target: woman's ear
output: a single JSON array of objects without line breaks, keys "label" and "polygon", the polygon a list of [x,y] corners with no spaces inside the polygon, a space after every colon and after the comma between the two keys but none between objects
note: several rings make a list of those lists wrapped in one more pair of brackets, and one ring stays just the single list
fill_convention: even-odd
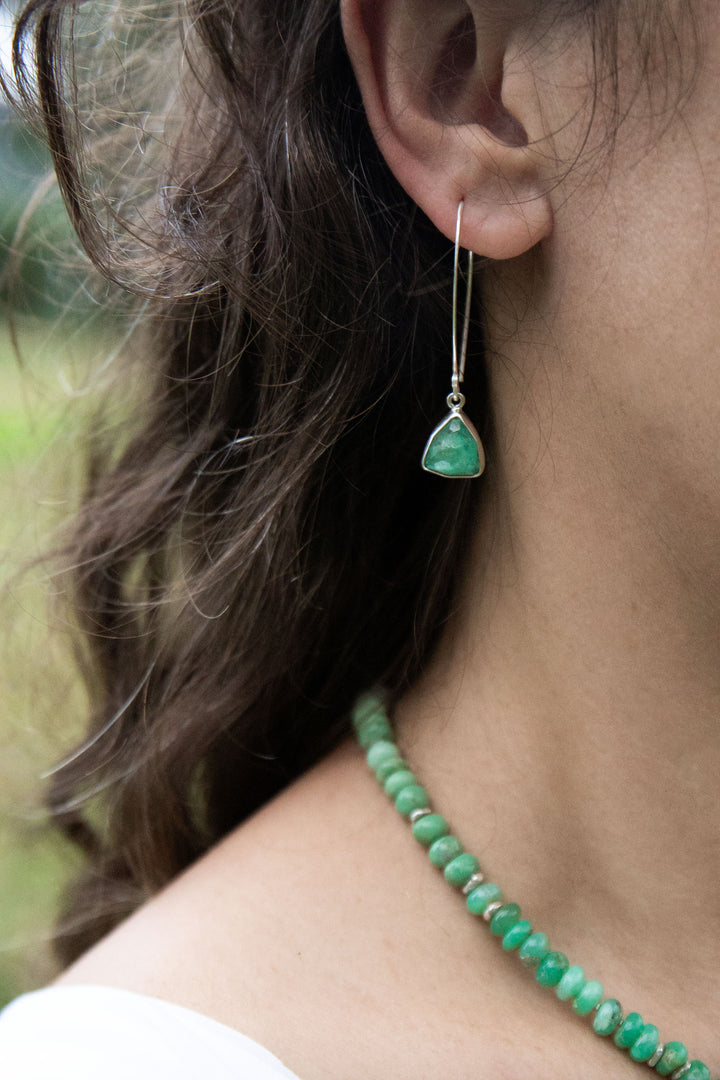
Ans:
[{"label": "woman's ear", "polygon": [[542,178],[543,157],[533,142],[542,138],[542,118],[533,80],[518,57],[510,75],[507,62],[512,45],[513,25],[509,17],[492,23],[482,18],[482,0],[425,0],[341,0],[341,13],[346,45],[362,95],[369,124],[389,167],[405,190],[445,236],[454,240],[458,202],[465,198],[460,244],[478,254],[501,260],[519,255],[549,235],[552,229],[552,209]]}]

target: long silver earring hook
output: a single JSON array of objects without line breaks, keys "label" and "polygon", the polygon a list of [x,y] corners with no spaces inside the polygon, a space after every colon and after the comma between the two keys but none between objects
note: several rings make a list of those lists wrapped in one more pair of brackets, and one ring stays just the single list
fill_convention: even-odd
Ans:
[{"label": "long silver earring hook", "polygon": [[458,289],[460,242],[459,243],[464,204],[464,198],[459,201],[457,210],[454,254],[452,304],[452,360],[453,364],[452,383],[452,395],[457,403],[462,396],[460,392],[460,383],[464,380],[467,346],[468,342],[473,270],[473,252],[468,249],[466,291],[463,321],[462,338],[458,357],[457,324]]}]

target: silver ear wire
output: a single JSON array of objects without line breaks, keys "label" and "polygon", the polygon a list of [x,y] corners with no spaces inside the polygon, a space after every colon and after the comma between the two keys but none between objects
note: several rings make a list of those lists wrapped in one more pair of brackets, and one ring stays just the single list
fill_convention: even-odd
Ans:
[{"label": "silver ear wire", "polygon": [[453,370],[451,384],[454,398],[460,398],[460,384],[464,379],[469,327],[470,310],[471,306],[474,252],[467,250],[467,267],[466,290],[461,343],[458,358],[457,318],[458,300],[458,287],[460,252],[460,244],[459,240],[462,222],[464,203],[464,197],[458,204],[456,220],[453,273],[452,308],[452,354]]},{"label": "silver ear wire", "polygon": [[447,478],[465,478],[480,476],[485,467],[485,455],[481,440],[471,421],[462,412],[466,399],[459,387],[464,379],[469,330],[473,271],[473,252],[468,249],[466,289],[461,342],[459,349],[457,323],[460,250],[460,237],[464,204],[464,199],[460,199],[457,210],[453,267],[452,310],[452,366],[451,391],[446,400],[450,413],[431,433],[422,456],[422,466],[424,470]]}]

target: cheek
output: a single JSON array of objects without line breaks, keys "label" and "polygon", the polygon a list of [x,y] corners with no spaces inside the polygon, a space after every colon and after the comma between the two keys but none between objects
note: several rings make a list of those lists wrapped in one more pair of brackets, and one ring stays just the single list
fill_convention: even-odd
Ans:
[{"label": "cheek", "polygon": [[[693,335],[716,345],[720,249],[720,4],[715,0],[668,0],[651,38],[638,47],[635,28],[621,36],[617,93],[606,88],[614,80],[601,79],[596,96],[586,88],[593,83],[592,47],[586,37],[579,35],[558,54],[549,57],[537,85],[544,97],[548,159],[557,162],[553,198],[557,226],[552,247],[554,265],[566,271],[563,286],[565,301],[577,305],[585,319],[588,306],[618,330],[644,338],[653,323],[658,343],[675,337],[684,322],[692,325]],[[607,136],[617,114],[624,117],[613,139]],[[623,9],[629,13],[650,0],[637,0]],[[640,55],[647,55],[647,78],[641,74]]]},{"label": "cheek", "polygon": [[562,171],[577,155],[587,128],[586,72],[579,46],[567,73],[550,72],[544,83],[548,140],[548,175],[555,218],[555,229],[532,265],[495,267],[487,289],[491,342],[506,360],[493,366],[496,402],[507,443],[520,446],[530,471],[547,455],[560,462],[564,439],[570,459],[585,455],[590,476],[604,466],[630,490],[656,491],[659,513],[674,505],[683,521],[698,520],[700,507],[708,509],[708,548],[715,554],[720,501],[720,440],[716,437],[720,424],[720,110],[717,104],[718,72],[704,66],[682,111],[664,115],[651,138],[647,95],[620,129],[612,152],[585,153],[576,167]]},{"label": "cheek", "polygon": [[573,192],[559,192],[555,232],[548,251],[554,268],[555,308],[569,335],[590,337],[616,379],[637,383],[637,390],[655,397],[665,393],[678,403],[677,391],[690,391],[720,399],[720,155],[720,125],[715,121],[711,138],[701,139],[688,117],[678,117],[662,139],[638,158],[633,142],[622,136],[605,176],[588,177]]},{"label": "cheek", "polygon": [[[701,144],[687,123],[681,124],[641,157],[621,140],[606,176],[588,177],[576,188],[556,192],[556,229],[545,250],[546,286],[541,301],[547,342],[556,349],[566,374],[555,379],[555,400],[568,393],[567,407],[584,418],[590,439],[607,439],[618,473],[631,483],[634,475],[643,485],[657,484],[657,502],[682,506],[685,520],[698,520],[698,508],[705,507],[715,528],[719,511],[720,440],[716,439],[720,423],[720,155],[717,142]],[[602,423],[591,432],[593,408]]]}]

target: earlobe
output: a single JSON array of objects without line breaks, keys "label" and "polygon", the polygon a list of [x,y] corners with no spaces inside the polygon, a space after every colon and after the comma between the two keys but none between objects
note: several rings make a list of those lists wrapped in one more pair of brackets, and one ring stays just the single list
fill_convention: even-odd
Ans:
[{"label": "earlobe", "polygon": [[347,48],[362,95],[368,121],[388,165],[407,192],[444,235],[453,240],[458,202],[465,199],[461,245],[480,255],[500,260],[522,254],[552,232],[552,209],[541,175],[543,158],[532,145],[541,134],[534,84],[529,74],[521,86],[518,74],[513,74],[513,111],[505,108],[505,62],[510,40],[480,27],[478,18],[463,0],[341,0],[341,14]]}]

